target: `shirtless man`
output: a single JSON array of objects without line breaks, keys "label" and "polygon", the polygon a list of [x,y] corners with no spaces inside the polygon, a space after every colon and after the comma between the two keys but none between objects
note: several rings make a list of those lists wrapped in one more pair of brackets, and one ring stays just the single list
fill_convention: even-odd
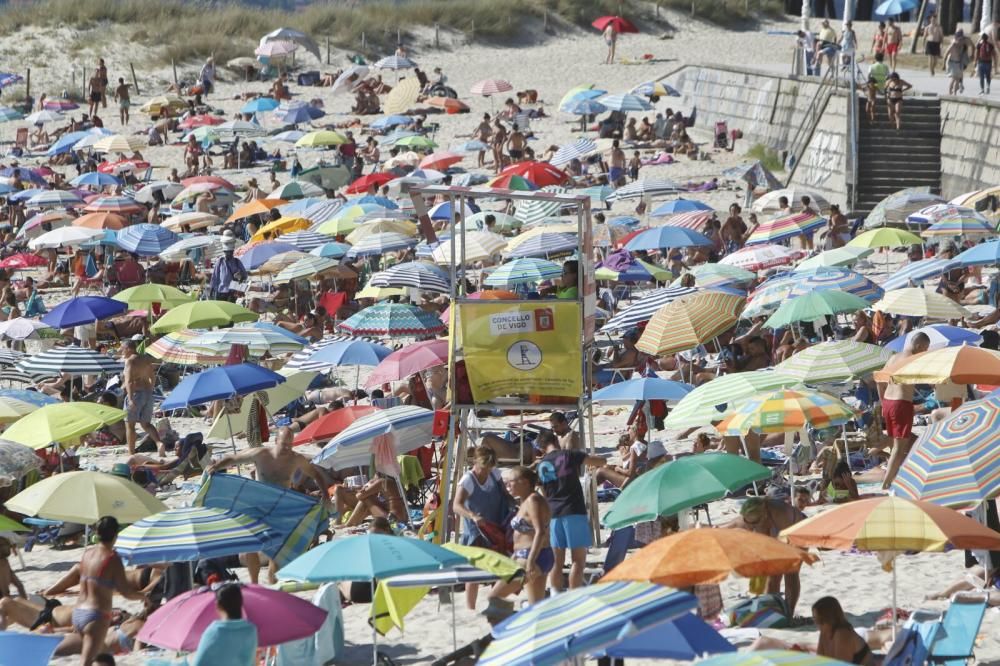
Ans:
[{"label": "shirtless man", "polygon": [[888,57],[890,70],[894,72],[897,68],[897,58],[901,45],[903,37],[902,31],[899,25],[891,17],[888,21],[888,26],[886,38],[886,53]]},{"label": "shirtless man", "polygon": [[520,130],[516,123],[512,126],[512,130],[507,140],[508,151],[512,163],[516,163],[522,161],[527,143],[525,136]]},{"label": "shirtless man", "polygon": [[566,450],[582,450],[578,432],[570,427],[567,419],[564,413],[560,412],[553,412],[549,418],[551,428],[558,440],[560,448]]},{"label": "shirtless man", "polygon": [[626,156],[620,147],[619,139],[615,139],[612,144],[609,161],[609,174],[608,179],[610,184],[615,187],[619,187],[625,184],[626,180]]},{"label": "shirtless man", "polygon": [[[113,547],[118,535],[119,527],[118,521],[113,516],[104,516],[97,524],[98,545],[87,548],[82,556],[78,574],[79,595],[77,604],[72,613],[72,625],[74,633],[82,636],[81,666],[91,666],[96,656],[103,648],[111,620],[113,593],[117,591],[127,599],[142,600],[146,596],[126,577],[124,567]],[[71,633],[63,642],[75,640],[75,636]]]},{"label": "shirtless man", "polygon": [[155,369],[150,356],[138,353],[136,338],[131,338],[123,342],[121,356],[125,363],[124,367],[123,380],[126,394],[125,407],[127,413],[126,422],[126,437],[127,449],[130,456],[135,454],[136,438],[136,423],[140,424],[144,430],[157,445],[158,455],[163,458],[166,454],[162,440],[152,424],[154,404],[153,390],[155,378]]},{"label": "shirtless man", "polygon": [[622,350],[616,349],[610,363],[609,367],[613,369],[626,369],[635,370],[638,365],[640,354],[635,345],[640,336],[638,329],[630,329],[622,335]]},{"label": "shirtless man", "polygon": [[93,117],[96,113],[104,96],[104,85],[99,70],[95,70],[94,74],[89,81],[89,95],[88,99],[89,103],[89,115]]},{"label": "shirtless man", "polygon": [[131,103],[130,100],[129,85],[125,83],[124,78],[119,78],[119,82],[114,92],[114,98],[119,105],[120,121],[123,126],[127,125],[129,121],[129,111]]},{"label": "shirtless man", "polygon": [[888,490],[902,463],[907,456],[914,440],[911,434],[913,424],[914,410],[913,402],[914,386],[907,384],[896,384],[891,381],[892,372],[913,355],[928,350],[929,338],[923,332],[912,335],[903,351],[893,355],[887,363],[883,370],[875,373],[882,409],[883,419],[888,435],[892,437],[893,443],[882,488]]},{"label": "shirtless man", "polygon": [[[490,114],[485,113],[481,122],[477,127],[474,136],[476,140],[487,146],[490,145],[490,138],[492,134],[492,129],[490,123]],[[485,158],[486,150],[478,150],[477,166],[482,169],[485,165]]]},{"label": "shirtless man", "polygon": [[930,75],[934,77],[937,65],[941,55],[941,45],[943,41],[943,30],[937,18],[936,13],[931,13],[925,28],[925,52],[928,57],[928,63]]},{"label": "shirtless man", "polygon": [[729,215],[723,224],[720,231],[725,247],[726,253],[731,253],[741,248],[743,244],[743,240],[747,227],[740,214],[741,210],[740,205],[733,203],[729,209]]}]

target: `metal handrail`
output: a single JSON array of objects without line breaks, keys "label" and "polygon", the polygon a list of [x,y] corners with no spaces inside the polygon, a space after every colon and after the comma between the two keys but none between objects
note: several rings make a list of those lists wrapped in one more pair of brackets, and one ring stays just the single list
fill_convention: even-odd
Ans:
[{"label": "metal handrail", "polygon": [[835,68],[829,68],[819,84],[807,109],[804,121],[798,128],[790,144],[786,161],[786,168],[789,172],[790,177],[802,156],[815,129],[820,119],[834,87],[837,85],[838,76]]},{"label": "metal handrail", "polygon": [[[848,211],[853,211],[857,201],[858,168],[858,137],[859,133],[858,116],[859,102],[857,84],[857,77],[852,75],[849,79],[848,110],[848,152],[846,158],[847,162],[845,175],[847,200],[846,202]],[[849,63],[851,73],[856,71],[855,56],[851,54]]]}]

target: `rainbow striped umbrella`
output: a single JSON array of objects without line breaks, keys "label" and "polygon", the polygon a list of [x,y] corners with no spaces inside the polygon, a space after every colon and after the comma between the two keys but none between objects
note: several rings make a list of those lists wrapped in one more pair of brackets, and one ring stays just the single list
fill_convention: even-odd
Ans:
[{"label": "rainbow striped umbrella", "polygon": [[754,317],[772,312],[788,299],[814,292],[835,289],[858,296],[872,304],[883,297],[883,290],[879,285],[863,275],[846,269],[824,268],[808,272],[786,274],[767,281],[759,287],[749,296],[747,307],[743,313],[744,318]]},{"label": "rainbow striped umbrella", "polygon": [[669,428],[681,428],[707,425],[719,421],[734,408],[736,402],[766,390],[794,386],[799,384],[800,380],[782,372],[767,369],[757,371],[737,373],[721,376],[696,388],[681,400],[665,419],[665,426]]},{"label": "rainbow striped umbrella", "polygon": [[855,413],[850,407],[831,395],[810,389],[784,389],[753,396],[738,406],[733,413],[716,426],[719,432],[725,435],[741,436],[752,430],[761,433],[796,432],[808,427],[817,429],[842,425],[855,418]]},{"label": "rainbow striped umbrella", "polygon": [[657,356],[687,350],[711,340],[735,324],[745,301],[743,297],[712,291],[704,291],[680,298],[660,308],[652,317],[637,344],[638,350]]},{"label": "rainbow striped umbrella", "polygon": [[896,495],[957,508],[971,507],[1000,493],[1000,431],[1000,394],[994,393],[983,399],[963,405],[947,418],[932,425],[922,433],[901,467],[892,487]]},{"label": "rainbow striped umbrella", "polygon": [[268,526],[254,518],[216,508],[202,506],[170,509],[144,518],[124,529],[119,535],[115,546],[118,553],[132,566],[147,564],[205,559],[265,550],[269,541]]},{"label": "rainbow striped umbrella", "polygon": [[959,209],[955,212],[952,212],[941,217],[927,229],[920,233],[922,237],[929,238],[937,237],[974,236],[993,236],[996,232],[995,227],[979,212],[969,209]]},{"label": "rainbow striped umbrella", "polygon": [[[693,275],[697,286],[703,288],[709,288],[726,285],[752,282],[756,278],[755,274],[737,267],[714,263],[707,263],[694,266],[684,274]],[[671,286],[679,286],[683,275],[672,282]]]},{"label": "rainbow striped umbrella", "polygon": [[826,220],[812,211],[778,217],[760,224],[751,234],[746,241],[747,246],[762,244],[773,243],[792,238],[815,230],[825,225]]},{"label": "rainbow striped umbrella", "polygon": [[778,365],[776,369],[805,383],[818,384],[845,380],[864,376],[884,367],[892,355],[892,351],[880,346],[848,340],[839,340],[820,343],[802,350]]},{"label": "rainbow striped umbrella", "polygon": [[166,363],[173,363],[179,365],[219,365],[225,363],[228,357],[228,353],[224,354],[204,353],[186,347],[187,342],[200,336],[204,331],[189,329],[181,329],[163,336],[151,344],[146,350],[149,355]]}]

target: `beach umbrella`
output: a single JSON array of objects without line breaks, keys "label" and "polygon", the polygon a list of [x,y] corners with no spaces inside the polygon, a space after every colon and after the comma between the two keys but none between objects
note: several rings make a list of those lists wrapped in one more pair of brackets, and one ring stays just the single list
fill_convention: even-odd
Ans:
[{"label": "beach umbrella", "polygon": [[220,236],[214,235],[197,235],[184,238],[171,245],[158,256],[168,261],[179,261],[184,259],[189,252],[200,251],[204,260],[210,260],[220,256],[224,253]]},{"label": "beach umbrella", "polygon": [[310,231],[296,231],[281,235],[281,243],[292,245],[296,249],[303,252],[308,252],[325,244],[329,241],[329,237],[325,235]]},{"label": "beach umbrella", "polygon": [[[98,164],[97,169],[99,172],[120,175],[126,173],[130,173],[151,168],[149,163],[141,160],[131,159],[122,159],[114,162],[106,161]],[[103,197],[109,200],[102,202],[103,209],[112,210],[119,212],[129,212],[140,213],[144,210],[141,206],[137,206],[132,202],[122,201],[128,197]],[[85,207],[84,210],[98,210],[102,208],[89,208]],[[126,205],[132,206],[130,210],[123,210]]]},{"label": "beach umbrella", "polygon": [[394,115],[387,115],[372,122],[368,125],[371,129],[384,130],[391,129],[400,126],[408,126],[415,122],[413,117],[408,115],[392,114]]},{"label": "beach umbrella", "polygon": [[354,244],[358,244],[369,235],[383,233],[391,233],[414,237],[418,235],[418,230],[416,224],[408,220],[394,219],[389,219],[385,218],[367,222],[359,226],[348,234],[345,239],[347,243]]},{"label": "beach umbrella", "polygon": [[915,234],[901,229],[884,227],[866,231],[847,242],[847,247],[872,248],[891,248],[923,244],[922,239]]},{"label": "beach umbrella", "polygon": [[298,49],[298,45],[291,42],[277,40],[262,43],[255,48],[254,53],[259,56],[273,59],[290,55]]},{"label": "beach umbrella", "polygon": [[744,318],[754,317],[774,310],[788,299],[820,291],[835,289],[861,297],[870,303],[877,301],[884,295],[880,286],[865,276],[845,269],[824,268],[809,272],[797,273],[788,273],[767,281],[750,294],[748,304],[743,313]]},{"label": "beach umbrella", "polygon": [[474,84],[470,89],[470,94],[485,96],[489,96],[513,90],[513,86],[508,81],[501,79],[485,79]]},{"label": "beach umbrella", "polygon": [[256,199],[256,200],[243,204],[235,209],[227,220],[233,222],[250,217],[260,215],[268,215],[271,209],[287,204],[289,202],[279,199]]},{"label": "beach umbrella", "polygon": [[[428,216],[433,220],[451,220],[453,213],[452,202],[446,201],[433,206],[428,212]],[[460,219],[480,212],[479,207],[474,203],[470,201],[466,201],[458,212],[457,217]]]},{"label": "beach umbrella", "polygon": [[674,227],[684,228],[696,231],[703,231],[708,221],[713,217],[714,213],[699,211],[693,212],[672,214],[664,224]]},{"label": "beach umbrella", "polygon": [[947,238],[960,236],[969,237],[976,237],[991,236],[996,234],[995,224],[991,223],[980,213],[973,211],[959,212],[945,215],[920,234],[923,238]]},{"label": "beach umbrella", "polygon": [[[650,214],[651,217],[665,217],[684,213],[711,212],[712,207],[700,201],[682,198],[677,199],[665,202],[654,209]],[[673,222],[668,222],[673,226]]]},{"label": "beach umbrella", "polygon": [[515,163],[505,168],[500,172],[499,176],[520,175],[540,187],[555,185],[561,185],[570,181],[570,176],[560,169],[548,162],[528,161]]},{"label": "beach umbrella", "polygon": [[849,313],[868,308],[870,305],[864,298],[836,289],[811,291],[800,296],[793,297],[783,302],[763,325],[768,328],[778,328],[790,325],[795,322],[814,321],[828,316],[845,313]]},{"label": "beach umbrella", "polygon": [[1000,264],[1000,239],[994,239],[976,245],[958,254],[950,263],[959,266],[996,265]]},{"label": "beach umbrella", "polygon": [[[681,93],[675,88],[661,81],[647,81],[636,86],[628,92],[635,94],[651,97],[664,97],[669,96],[676,97],[680,97]],[[779,183],[778,187],[782,186]]]},{"label": "beach umbrella", "polygon": [[934,204],[947,203],[943,197],[931,193],[925,188],[917,188],[905,189],[887,196],[875,206],[865,219],[865,228],[870,229],[891,224],[903,224],[909,215]]},{"label": "beach umbrella", "polygon": [[89,434],[103,427],[125,419],[125,411],[93,403],[77,403],[52,403],[44,405],[13,423],[3,434],[5,439],[23,444],[34,449],[42,449],[54,443],[76,444],[83,435]]},{"label": "beach umbrella", "polygon": [[278,571],[278,578],[282,580],[295,580],[308,582],[359,581],[390,578],[394,576],[442,569],[465,564],[467,558],[431,543],[414,538],[369,534],[363,534],[329,541],[303,554]]},{"label": "beach umbrella", "polygon": [[692,275],[697,285],[702,288],[710,288],[723,285],[748,283],[757,278],[755,274],[737,267],[714,263],[706,263],[694,266],[675,279],[671,286],[679,287],[684,275]]},{"label": "beach umbrella", "polygon": [[617,188],[609,200],[614,201],[651,197],[660,195],[673,194],[683,190],[681,186],[672,181],[664,179],[650,179],[637,180],[622,187]]},{"label": "beach umbrella", "polygon": [[6,258],[0,261],[0,268],[11,270],[15,270],[32,267],[42,266],[47,264],[47,260],[39,255],[23,253],[17,253]]},{"label": "beach umbrella", "polygon": [[324,190],[319,186],[307,181],[302,181],[292,180],[282,185],[267,195],[267,199],[279,199],[286,200],[300,199],[310,197],[320,197],[324,195]]},{"label": "beach umbrella", "polygon": [[295,231],[309,230],[313,224],[307,219],[300,217],[283,216],[263,226],[251,237],[250,242],[257,242],[266,240],[268,235],[275,236],[279,236],[284,233]]},{"label": "beach umbrella", "polygon": [[310,367],[308,360],[311,355],[320,348],[340,342],[351,341],[358,339],[349,335],[343,334],[335,334],[326,336],[320,340],[309,344],[301,350],[295,353],[283,367],[298,370],[305,370],[326,369],[322,364],[315,367]]},{"label": "beach umbrella", "polygon": [[572,590],[536,603],[495,626],[493,630],[494,639],[476,662],[481,666],[557,666],[576,656],[600,650],[638,633],[689,613],[698,604],[692,595],[649,583],[618,582],[597,584]]},{"label": "beach umbrella", "polygon": [[543,233],[529,237],[521,236],[517,240],[525,239],[513,248],[508,247],[504,253],[507,258],[539,257],[548,257],[571,252],[577,249],[579,245],[579,240],[575,233]]},{"label": "beach umbrella", "polygon": [[800,213],[779,217],[762,223],[753,231],[746,241],[746,245],[757,245],[778,242],[813,232],[826,224],[825,219],[810,211],[804,213]]},{"label": "beach umbrella", "polygon": [[121,313],[127,309],[127,304],[118,300],[101,296],[77,296],[62,302],[46,314],[41,317],[41,321],[53,328],[61,329],[89,323],[108,318]]},{"label": "beach umbrella", "polygon": [[241,514],[204,506],[174,508],[148,516],[127,527],[119,533],[115,548],[124,561],[131,566],[209,559],[265,550],[269,539],[268,526],[260,521]]},{"label": "beach umbrella", "polygon": [[450,293],[450,282],[445,273],[434,265],[426,262],[415,261],[394,265],[372,276],[370,284],[380,287],[408,287],[425,291],[444,293]]},{"label": "beach umbrella", "polygon": [[698,505],[725,497],[728,493],[770,477],[770,471],[762,465],[741,456],[725,453],[711,453],[702,455],[687,456],[670,461],[638,477],[624,489],[603,518],[603,524],[610,529],[616,529],[644,521],[653,520],[661,516],[672,515]]},{"label": "beach umbrella", "polygon": [[843,267],[850,266],[871,254],[874,250],[870,248],[843,247],[824,251],[799,263],[793,270],[797,272],[826,267]]},{"label": "beach umbrella", "polygon": [[[20,443],[5,439],[0,439],[0,487],[13,485],[19,483],[24,476],[33,471],[40,469],[42,461],[32,448]],[[4,412],[9,410],[24,411],[23,409],[18,409],[17,404],[28,405],[20,401],[9,402],[13,399],[4,399],[2,405]],[[4,414],[4,422],[9,421]]]},{"label": "beach umbrella", "polygon": [[812,653],[793,650],[761,650],[730,655],[725,655],[699,660],[699,664],[705,664],[709,666],[848,666],[846,662],[820,656]]},{"label": "beach umbrella", "polygon": [[249,101],[241,107],[240,114],[254,114],[262,112],[273,111],[279,107],[279,102],[273,98],[267,97],[258,97]]},{"label": "beach umbrella", "polygon": [[932,257],[903,265],[893,273],[882,285],[886,292],[902,288],[922,285],[925,280],[938,277],[945,272],[960,266],[957,259],[947,259]]},{"label": "beach umbrella", "polygon": [[348,142],[347,138],[343,135],[337,132],[330,130],[320,130],[307,133],[295,142],[295,146],[300,147],[320,147],[322,148],[341,145]]},{"label": "beach umbrella", "polygon": [[90,471],[72,471],[53,475],[30,486],[6,502],[6,509],[25,515],[90,525],[96,523],[104,516],[113,516],[121,523],[133,523],[150,515],[166,510],[166,506],[142,487],[126,479],[106,473]]},{"label": "beach umbrella", "polygon": [[581,99],[573,99],[564,106],[560,108],[569,113],[582,116],[591,116],[606,112],[609,109],[597,99],[591,98],[583,98]]},{"label": "beach umbrella", "polygon": [[920,287],[913,287],[893,290],[886,293],[882,299],[875,303],[872,307],[876,310],[898,315],[922,317],[933,319],[958,319],[971,316],[966,309],[954,301],[938,293],[928,291]]},{"label": "beach umbrella", "polygon": [[245,244],[237,249],[234,254],[243,264],[247,270],[256,270],[266,262],[276,256],[287,253],[297,252],[297,248],[293,245],[279,241],[264,241]]},{"label": "beach umbrella", "polygon": [[465,262],[470,262],[486,260],[500,253],[507,245],[506,239],[489,231],[481,231],[477,232],[465,232],[464,237],[464,249],[462,241],[455,245],[454,239],[449,238],[435,248],[431,255],[435,263],[445,265],[451,265],[453,253],[456,261],[461,262],[463,248]]},{"label": "beach umbrella", "polygon": [[[331,92],[335,93],[343,90],[349,92],[361,84],[369,74],[370,68],[366,65],[351,65],[344,70],[337,78],[331,87]],[[395,113],[398,111],[392,111],[386,110],[386,113]],[[415,80],[417,77],[410,77]]]},{"label": "beach umbrella", "polygon": [[284,376],[263,367],[249,363],[242,363],[213,368],[184,378],[165,399],[161,406],[162,410],[167,411],[193,405],[203,404],[214,400],[227,399],[276,386],[286,380]]},{"label": "beach umbrella", "polygon": [[383,172],[377,172],[365,175],[352,182],[344,191],[348,194],[355,194],[364,193],[372,189],[376,190],[397,177],[395,174]]},{"label": "beach umbrella", "polygon": [[188,350],[198,353],[214,356],[227,356],[232,346],[238,345],[246,346],[251,357],[260,357],[266,354],[276,356],[301,350],[304,345],[274,331],[243,326],[202,332],[185,343]]},{"label": "beach umbrella", "polygon": [[928,337],[929,341],[928,351],[963,345],[978,346],[983,342],[982,336],[975,330],[944,324],[933,324],[921,327],[912,330],[903,336],[898,336],[883,347],[890,352],[901,352],[915,334],[922,333]]},{"label": "beach umbrella", "polygon": [[63,122],[63,117],[59,112],[48,110],[41,110],[29,114],[25,119],[28,124],[33,125],[42,125],[53,122]]},{"label": "beach umbrella", "polygon": [[158,319],[149,329],[155,333],[167,333],[185,328],[208,328],[238,323],[255,321],[259,318],[257,314],[237,304],[223,301],[206,300],[184,303],[172,308],[163,316]]},{"label": "beach umbrella", "polygon": [[344,430],[355,421],[376,411],[374,407],[367,405],[359,406],[355,405],[336,409],[324,414],[304,428],[301,432],[296,435],[294,443],[297,446],[303,444],[329,440]]},{"label": "beach umbrella", "polygon": [[[317,377],[319,373],[294,369],[286,367],[279,369],[278,374],[286,380],[281,383],[262,391],[254,392],[254,399],[245,399],[240,401],[238,410],[218,414],[210,430],[206,436],[207,439],[220,439],[231,438],[258,429],[260,414],[254,407],[256,403],[262,406],[268,414],[275,415],[303,396],[310,385]],[[244,513],[251,513],[245,509]]]},{"label": "beach umbrella", "polygon": [[306,253],[295,250],[288,252],[283,252],[272,257],[256,268],[255,272],[262,275],[276,274],[301,260],[313,256]]},{"label": "beach umbrella", "polygon": [[318,44],[310,37],[306,34],[300,31],[286,27],[282,27],[272,31],[263,36],[260,40],[260,44],[265,44],[272,41],[279,41],[290,42],[303,47],[318,59],[320,59],[320,52]]},{"label": "beach umbrella", "polygon": [[187,293],[168,285],[153,283],[148,283],[129,288],[117,293],[112,299],[126,304],[129,309],[136,310],[151,309],[157,302],[165,308],[171,308],[186,303],[192,302],[193,295]]},{"label": "beach umbrella", "polygon": [[756,213],[777,213],[781,211],[780,198],[785,197],[791,206],[799,205],[803,197],[808,197],[810,201],[810,206],[821,212],[829,210],[830,204],[823,196],[814,191],[796,187],[789,187],[768,192],[756,199],[751,208]]},{"label": "beach umbrella", "polygon": [[640,260],[634,259],[619,270],[614,270],[606,266],[599,266],[595,272],[595,279],[632,283],[644,281],[667,282],[672,278],[672,273],[668,270]]},{"label": "beach umbrella", "polygon": [[[258,646],[266,648],[301,639],[310,638],[320,630],[327,618],[327,612],[306,600],[289,593],[254,584],[239,583],[244,619],[256,626]],[[196,651],[203,634],[218,618],[214,587],[201,587],[172,598],[148,617],[136,638],[144,643],[170,650],[190,652]]]},{"label": "beach umbrella", "polygon": [[408,235],[390,232],[369,234],[351,247],[347,254],[349,258],[378,255],[408,248],[417,244],[418,240]]},{"label": "beach umbrella", "polygon": [[228,360],[229,353],[219,354],[205,354],[197,352],[188,348],[186,343],[200,335],[201,331],[182,329],[164,335],[147,347],[146,352],[152,357],[167,363],[171,363],[179,365],[222,365]]},{"label": "beach umbrella", "polygon": [[38,331],[46,328],[50,328],[49,325],[43,322],[23,317],[18,317],[0,323],[0,337],[15,340],[35,339],[40,337]]},{"label": "beach umbrella", "polygon": [[82,227],[69,226],[60,228],[44,233],[28,242],[28,247],[33,250],[46,249],[55,249],[76,246],[91,240],[95,237],[101,235],[101,230]]},{"label": "beach umbrella", "polygon": [[848,340],[822,342],[809,347],[795,354],[776,366],[776,370],[808,384],[822,384],[860,378],[884,367],[892,355],[892,351],[880,346]]},{"label": "beach umbrella", "polygon": [[302,279],[310,279],[320,274],[341,275],[345,272],[352,274],[349,269],[341,266],[337,260],[315,256],[306,254],[292,263],[282,268],[272,280],[276,283],[284,283]]},{"label": "beach umbrella", "polygon": [[[212,214],[197,212],[193,212],[183,213],[166,218],[160,225],[176,233],[188,230],[195,231],[217,225],[221,225],[223,221],[220,217]],[[142,190],[137,196],[142,193]]]},{"label": "beach umbrella", "polygon": [[138,150],[144,147],[145,143],[135,136],[127,136],[119,134],[102,137],[92,145],[94,152],[103,153],[130,153]]},{"label": "beach umbrella", "polygon": [[[783,543],[772,537],[742,529],[724,529],[708,527],[688,530],[659,539],[638,550],[601,578],[601,582],[648,582],[675,588],[690,587],[694,585],[718,583],[735,574],[746,578],[772,576],[798,572],[803,563],[811,564],[817,559],[799,548]],[[715,477],[709,477],[708,482],[719,482]]]},{"label": "beach umbrella", "polygon": [[958,384],[1000,384],[1000,352],[975,346],[962,345],[922,352],[911,356],[887,373],[892,379],[893,383],[904,384],[940,384],[946,382]]},{"label": "beach umbrella", "polygon": [[920,435],[901,466],[892,486],[893,494],[903,497],[961,509],[968,509],[996,496],[1000,490],[1000,448],[998,442],[997,422],[1000,411],[1000,395],[991,394],[985,398],[962,405],[943,420],[931,424]]},{"label": "beach umbrella", "polygon": [[522,258],[508,262],[498,267],[484,279],[484,284],[493,287],[511,287],[522,284],[531,284],[560,277],[562,273],[562,266],[549,260],[537,258]]},{"label": "beach umbrella", "polygon": [[404,136],[391,142],[391,145],[399,147],[407,147],[418,150],[430,150],[435,148],[439,145],[427,136],[415,134]]},{"label": "beach umbrella", "polygon": [[723,170],[721,175],[726,178],[730,178],[734,180],[740,180],[749,184],[751,189],[779,190],[783,188],[783,183],[774,176],[758,159],[750,163],[740,165]]},{"label": "beach umbrella", "polygon": [[407,112],[416,104],[421,91],[421,86],[416,77],[407,77],[396,84],[386,97],[383,106],[383,112],[387,114],[402,114]]},{"label": "beach umbrella", "polygon": [[721,258],[719,263],[735,266],[751,271],[757,271],[782,265],[791,264],[794,260],[793,254],[788,248],[778,245],[759,245],[744,248]]},{"label": "beach umbrella", "polygon": [[683,661],[693,661],[708,655],[736,652],[736,648],[717,631],[694,613],[690,613],[656,625],[603,649],[594,655],[621,659],[634,658],[665,659]]},{"label": "beach umbrella", "polygon": [[71,191],[61,190],[44,190],[28,198],[26,203],[26,207],[33,208],[60,207],[65,208],[81,206],[85,202],[78,195]]},{"label": "beach umbrella", "polygon": [[639,377],[609,385],[593,393],[590,399],[594,402],[628,404],[638,401],[659,400],[675,402],[680,400],[690,393],[694,387],[684,383],[656,378]]},{"label": "beach umbrella", "polygon": [[699,246],[704,247],[713,245],[713,241],[701,233],[680,227],[666,226],[661,226],[642,231],[626,243],[625,249],[631,252],[646,250],[655,250],[671,248]]},{"label": "beach umbrella", "polygon": [[762,433],[780,433],[799,432],[809,428],[817,430],[842,425],[856,418],[856,413],[840,400],[828,394],[810,389],[780,389],[750,397],[740,404],[717,426],[717,430],[725,436],[742,436],[751,431]]},{"label": "beach umbrella", "polygon": [[273,118],[279,122],[288,125],[296,125],[300,123],[308,123],[325,115],[325,112],[316,107],[301,103],[285,108],[276,109],[273,113]]},{"label": "beach umbrella", "polygon": [[567,164],[575,159],[581,159],[597,152],[597,145],[593,140],[586,138],[581,138],[573,142],[562,145],[555,154],[550,161],[551,164],[558,167]]},{"label": "beach umbrella", "polygon": [[420,407],[404,405],[377,411],[354,422],[335,437],[312,459],[313,463],[326,469],[337,470],[369,464],[375,447],[390,442],[396,454],[401,454],[424,445],[431,441],[433,428],[434,412]]},{"label": "beach umbrella", "polygon": [[741,401],[763,391],[794,386],[802,383],[798,379],[782,372],[768,369],[763,370],[730,374],[718,377],[696,388],[683,398],[669,414],[664,421],[667,428],[701,427],[720,421]]},{"label": "beach umbrella", "polygon": [[377,366],[385,358],[391,354],[392,350],[388,347],[365,340],[359,339],[336,340],[330,344],[319,346],[309,351],[307,355],[295,367],[308,370],[326,371],[333,367],[346,366]]},{"label": "beach umbrella", "polygon": [[601,330],[603,332],[628,329],[649,321],[656,312],[663,306],[680,298],[697,293],[699,290],[694,288],[669,286],[650,291],[614,315]]},{"label": "beach umbrella", "polygon": [[640,111],[651,111],[653,107],[649,100],[642,96],[630,94],[616,94],[612,95],[605,95],[595,100],[610,110],[621,112]]},{"label": "beach umbrella", "polygon": [[334,259],[340,259],[344,257],[350,249],[350,245],[345,243],[331,242],[326,242],[319,246],[309,250],[309,254],[316,256],[324,257]]},{"label": "beach umbrella", "polygon": [[382,303],[363,309],[339,324],[338,328],[352,335],[366,335],[393,338],[432,338],[446,328],[433,313],[422,310],[415,306],[399,303]]},{"label": "beach umbrella", "polygon": [[606,90],[595,88],[593,84],[587,84],[583,85],[579,85],[569,89],[563,96],[559,103],[560,110],[565,110],[564,107],[574,101],[582,99],[595,99],[608,93]]},{"label": "beach umbrella", "polygon": [[515,174],[499,175],[487,182],[487,186],[494,189],[499,189],[517,191],[533,191],[539,188],[529,180],[521,176]]},{"label": "beach umbrella", "polygon": [[123,371],[123,363],[107,355],[92,349],[70,346],[63,346],[49,349],[24,358],[16,364],[21,371],[31,374],[46,375],[57,375],[65,373],[75,376],[93,374],[114,374]]},{"label": "beach umbrella", "polygon": [[[432,153],[420,160],[419,167],[423,170],[442,170],[461,162],[465,156],[449,151],[443,150]],[[414,177],[413,172],[408,176]]]},{"label": "beach umbrella", "polygon": [[[7,365],[12,366],[27,355],[23,352],[7,348],[0,348],[0,366]],[[10,389],[0,389],[0,395],[2,395]]]},{"label": "beach umbrella", "polygon": [[687,350],[709,341],[733,326],[737,321],[744,302],[742,297],[716,292],[704,291],[679,298],[663,306],[653,315],[635,346],[641,351],[656,356]]},{"label": "beach umbrella", "polygon": [[594,20],[591,25],[600,31],[604,31],[609,25],[613,26],[614,31],[618,33],[638,33],[639,31],[635,25],[627,19],[617,16],[603,16]]},{"label": "beach umbrella", "polygon": [[113,212],[126,215],[145,212],[145,207],[138,203],[132,198],[125,196],[102,196],[87,203],[82,209],[89,212]]},{"label": "beach umbrella", "polygon": [[113,213],[100,212],[98,213],[89,213],[81,216],[73,220],[72,225],[80,227],[103,230],[122,230],[126,224],[126,219],[120,215]]},{"label": "beach umbrella", "polygon": [[961,213],[964,211],[969,211],[976,212],[973,208],[968,208],[950,203],[936,203],[921,209],[914,213],[909,214],[906,219],[907,225],[929,226],[938,221],[942,217],[954,213]]},{"label": "beach umbrella", "polygon": [[435,339],[418,342],[404,347],[385,356],[378,364],[365,383],[365,387],[374,387],[380,384],[404,379],[414,374],[430,368],[447,364],[448,354],[448,341]]}]

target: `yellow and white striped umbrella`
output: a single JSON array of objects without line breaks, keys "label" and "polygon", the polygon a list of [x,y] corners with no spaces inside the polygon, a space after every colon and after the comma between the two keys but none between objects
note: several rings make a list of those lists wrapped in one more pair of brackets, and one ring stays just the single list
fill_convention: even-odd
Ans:
[{"label": "yellow and white striped umbrella", "polygon": [[876,310],[902,316],[917,316],[941,320],[958,319],[971,316],[969,311],[954,301],[938,293],[929,291],[921,287],[912,287],[887,291],[884,297],[871,306]]},{"label": "yellow and white striped umbrella", "polygon": [[637,348],[642,352],[657,356],[687,350],[711,340],[735,324],[745,302],[743,297],[720,292],[704,291],[677,299],[665,305],[654,314],[637,344]]}]

